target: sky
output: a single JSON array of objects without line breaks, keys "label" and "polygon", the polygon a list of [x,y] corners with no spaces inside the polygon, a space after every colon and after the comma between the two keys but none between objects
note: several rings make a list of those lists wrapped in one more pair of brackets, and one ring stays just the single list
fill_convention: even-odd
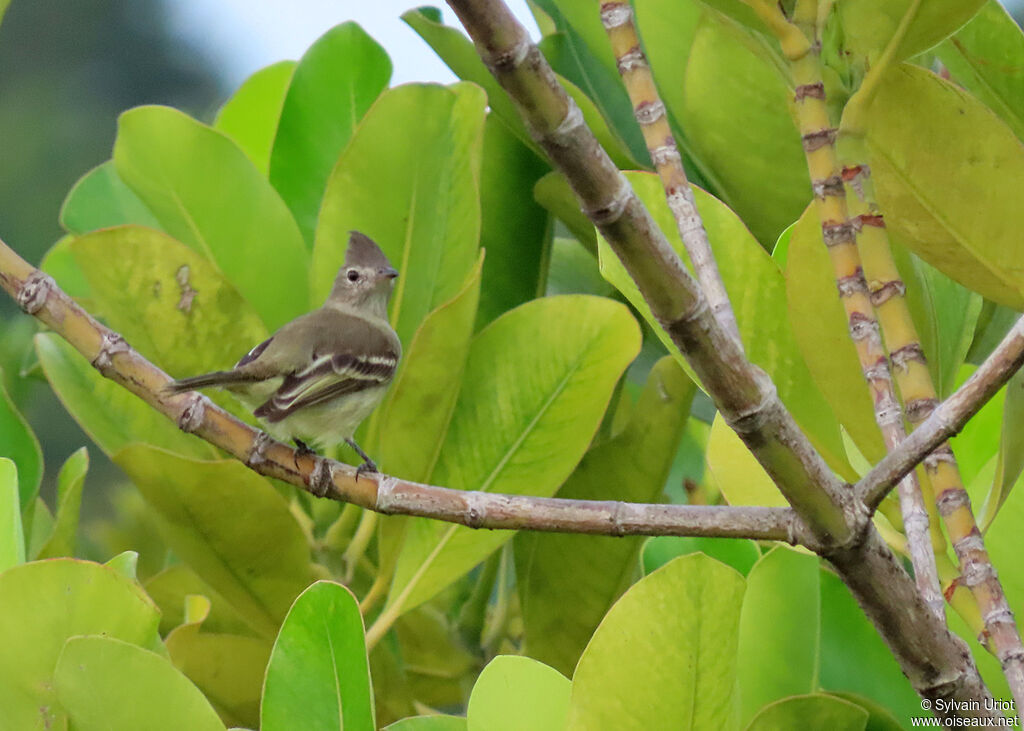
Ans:
[{"label": "sky", "polygon": [[[348,20],[355,20],[388,51],[394,66],[392,85],[413,81],[453,82],[456,78],[426,44],[399,17],[408,9],[426,4],[443,5],[441,1],[419,0],[166,0],[175,32],[202,50],[222,69],[231,86],[236,87],[253,71],[280,60],[298,59],[317,38],[335,25]],[[538,32],[524,0],[505,0],[536,39]],[[445,5],[443,9],[445,24],[460,27],[454,15]]]}]

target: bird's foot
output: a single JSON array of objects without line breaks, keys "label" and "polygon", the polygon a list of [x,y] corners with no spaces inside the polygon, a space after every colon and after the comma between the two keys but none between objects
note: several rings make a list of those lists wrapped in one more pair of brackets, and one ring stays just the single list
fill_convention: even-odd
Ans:
[{"label": "bird's foot", "polygon": [[318,456],[316,451],[309,446],[303,441],[297,438],[293,439],[294,444],[295,442],[296,448],[295,455],[293,460],[297,472],[299,468],[297,463],[299,458],[306,456],[311,456],[315,457]]},{"label": "bird's foot", "polygon": [[358,481],[359,475],[366,473],[378,473],[379,471],[375,463],[371,460],[367,460],[356,468],[356,480]]},{"label": "bird's foot", "polygon": [[379,471],[375,463],[359,446],[353,439],[345,438],[347,443],[364,461],[356,470],[356,478],[357,482],[360,475],[366,473],[378,473]]}]

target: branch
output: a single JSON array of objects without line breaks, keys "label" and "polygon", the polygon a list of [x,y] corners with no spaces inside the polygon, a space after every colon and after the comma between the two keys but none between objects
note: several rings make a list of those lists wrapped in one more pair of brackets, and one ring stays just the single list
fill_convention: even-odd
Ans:
[{"label": "branch", "polygon": [[668,121],[666,108],[659,96],[650,67],[639,40],[633,18],[633,9],[626,0],[601,4],[601,19],[610,40],[620,74],[633,106],[634,116],[641,130],[653,163],[660,178],[681,239],[686,249],[702,291],[714,314],[743,349],[737,322],[682,163],[682,159]]},{"label": "branch", "polygon": [[819,553],[831,561],[889,645],[911,683],[927,699],[965,701],[954,706],[935,704],[953,715],[963,712],[990,715],[985,700],[990,697],[966,648],[927,607],[910,578],[862,512],[784,408],[768,376],[747,361],[735,341],[710,312],[708,304],[638,198],[583,122],[582,116],[520,24],[501,0],[448,0],[489,69],[516,104],[532,135],[571,184],[584,212],[599,229],[638,286],[656,318],[689,361],[725,419],[746,444],[805,523],[829,548]]},{"label": "branch", "polygon": [[935,409],[896,449],[891,452],[854,486],[856,495],[873,511],[897,481],[923,461],[949,438],[956,435],[964,426],[1007,382],[1024,363],[1024,317],[1021,317],[985,361],[958,390]]},{"label": "branch", "polygon": [[[841,302],[848,319],[849,330],[872,401],[875,419],[887,449],[891,451],[905,436],[902,408],[896,396],[888,359],[880,334],[874,304],[868,290],[856,237],[859,228],[850,222],[841,172],[835,148],[836,130],[830,124],[819,45],[809,37],[806,46],[787,56],[795,87],[794,104],[813,193],[813,204],[819,216],[823,242],[828,251]],[[918,588],[935,615],[944,622],[944,603],[929,531],[930,519],[916,473],[910,473],[901,480],[898,490],[905,534]],[[761,19],[775,18],[775,27],[789,23],[789,33],[799,33],[802,26],[813,34],[817,19],[817,4],[812,0],[800,0],[795,6],[793,20],[785,19],[781,6],[756,6]],[[782,41],[786,36],[780,33],[776,36]]]},{"label": "branch", "polygon": [[329,459],[300,453],[235,418],[198,392],[171,395],[164,389],[173,379],[132,349],[121,336],[98,322],[67,296],[50,277],[35,269],[0,241],[0,284],[25,311],[41,320],[75,347],[105,376],[126,388],[179,425],[182,430],[198,436],[231,454],[256,472],[288,482],[315,495],[360,506],[379,513],[427,517],[475,528],[525,530],[619,536],[632,535],[665,535],[746,538],[783,541],[817,547],[815,539],[791,509],[777,508],[648,504],[533,497],[458,490],[421,484],[379,474],[361,475],[357,481],[354,467]]}]

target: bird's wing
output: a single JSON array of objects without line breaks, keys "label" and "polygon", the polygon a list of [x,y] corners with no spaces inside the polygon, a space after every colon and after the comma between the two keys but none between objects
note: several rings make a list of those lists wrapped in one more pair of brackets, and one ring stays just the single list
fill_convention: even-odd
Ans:
[{"label": "bird's wing", "polygon": [[274,395],[254,411],[255,415],[272,423],[278,422],[300,409],[323,403],[338,397],[389,383],[397,367],[397,353],[379,353],[372,355],[355,355],[350,352],[323,356],[301,371],[287,376]]}]

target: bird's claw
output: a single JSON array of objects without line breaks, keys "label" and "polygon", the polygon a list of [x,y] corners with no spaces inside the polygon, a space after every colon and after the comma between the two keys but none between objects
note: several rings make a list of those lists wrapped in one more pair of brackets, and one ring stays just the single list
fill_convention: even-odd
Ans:
[{"label": "bird's claw", "polygon": [[379,471],[376,464],[371,460],[368,459],[356,468],[356,472],[355,474],[357,482],[360,475],[366,473],[378,473]]}]

